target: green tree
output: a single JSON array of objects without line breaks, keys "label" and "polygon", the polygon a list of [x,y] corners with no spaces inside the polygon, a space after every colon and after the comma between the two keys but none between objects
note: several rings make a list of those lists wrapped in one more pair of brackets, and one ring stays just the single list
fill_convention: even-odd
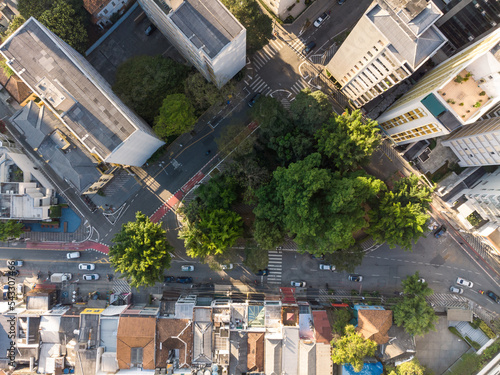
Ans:
[{"label": "green tree", "polygon": [[425,367],[422,366],[416,358],[415,358],[411,361],[410,361],[403,363],[396,367],[397,373],[399,375],[424,375],[425,373]]},{"label": "green tree", "polygon": [[404,289],[404,294],[411,296],[419,296],[426,297],[431,295],[434,293],[432,289],[428,287],[428,283],[419,281],[421,279],[417,270],[414,275],[409,275],[406,279],[402,281],[402,285]]},{"label": "green tree", "polygon": [[116,234],[113,239],[114,244],[110,247],[109,258],[116,271],[121,273],[133,287],[146,286],[152,286],[157,282],[162,280],[164,270],[170,267],[171,257],[170,252],[174,250],[167,241],[166,236],[166,232],[161,228],[161,224],[151,222],[150,219],[140,212],[136,212],[136,221],[122,224],[121,231]]},{"label": "green tree", "polygon": [[224,85],[220,90],[212,83],[207,81],[201,73],[197,72],[189,75],[184,84],[184,92],[195,109],[197,115],[201,115],[206,110],[213,105],[229,99],[229,95],[234,91],[234,85],[232,81],[230,81]]},{"label": "green tree", "polygon": [[142,118],[152,125],[155,119],[158,115],[164,99],[167,95],[184,92],[184,81],[188,75],[189,68],[170,59],[159,56],[137,56],[130,59],[121,64],[117,69],[115,83],[113,86],[113,91]]},{"label": "green tree", "polygon": [[291,104],[290,109],[291,117],[295,125],[301,126],[301,132],[311,135],[332,117],[333,111],[332,106],[327,95],[320,91],[311,92],[309,88],[302,90]]},{"label": "green tree", "polygon": [[432,330],[435,330],[434,324],[438,319],[432,307],[425,301],[424,297],[419,295],[417,296],[407,296],[399,303],[394,308],[394,321],[398,327],[403,326],[406,332],[413,336],[422,335]]},{"label": "green tree", "polygon": [[85,21],[78,13],[72,5],[63,0],[55,0],[52,6],[49,10],[45,10],[40,16],[38,20],[77,51],[83,53],[87,46],[88,38],[85,26]]},{"label": "green tree", "polygon": [[245,258],[244,262],[245,266],[249,267],[252,272],[256,273],[260,270],[267,268],[269,261],[268,252],[269,251],[265,249],[258,246],[253,242],[248,242],[245,247]]},{"label": "green tree", "polygon": [[2,38],[3,42],[5,40],[12,34],[20,27],[24,24],[25,20],[26,21],[24,17],[20,15],[16,15],[9,24],[7,30],[3,33]]},{"label": "green tree", "polygon": [[345,335],[337,340],[332,340],[331,344],[332,346],[332,359],[333,363],[341,365],[344,364],[351,364],[355,372],[360,372],[364,365],[364,358],[367,356],[373,356],[378,345],[374,341],[364,339],[360,334],[356,332],[355,327],[351,325],[347,325],[345,328]]},{"label": "green tree", "polygon": [[335,308],[332,313],[334,316],[332,327],[332,332],[340,336],[344,335],[346,326],[347,326],[353,317],[352,312],[347,308]]},{"label": "green tree", "polygon": [[354,169],[361,165],[365,165],[369,160],[372,154],[380,143],[379,129],[377,127],[377,122],[367,119],[363,119],[361,112],[358,109],[350,114],[346,111],[342,116],[335,116],[328,121],[324,123],[320,130],[317,131],[315,135],[318,145],[318,149],[320,153],[328,158],[336,169],[343,171],[350,169]]},{"label": "green tree", "polygon": [[18,10],[24,19],[28,19],[33,16],[34,18],[39,19],[42,14],[47,10],[50,10],[55,0],[18,0]]},{"label": "green tree", "polygon": [[268,250],[273,249],[279,246],[283,243],[284,239],[284,233],[283,229],[280,225],[265,219],[256,219],[254,222],[254,231],[253,236],[255,240],[259,245],[261,247]]},{"label": "green tree", "polygon": [[354,269],[361,264],[365,253],[361,247],[356,244],[346,249],[339,249],[331,253],[325,253],[325,263],[335,265],[337,272],[344,272],[352,273],[356,270]]},{"label": "green tree", "polygon": [[413,175],[396,182],[392,191],[387,191],[380,200],[378,206],[370,211],[370,226],[367,232],[379,243],[387,242],[391,248],[399,246],[406,250],[411,250],[414,242],[424,235],[425,229],[425,225],[429,217],[428,211],[432,197],[433,189],[424,184],[421,184],[417,176]]},{"label": "green tree", "polygon": [[235,179],[225,174],[219,174],[209,179],[207,183],[200,185],[195,191],[196,196],[203,202],[204,206],[210,210],[218,208],[229,209],[238,197],[238,186]]},{"label": "green tree", "polygon": [[251,119],[260,125],[259,131],[262,137],[268,142],[272,141],[274,137],[277,137],[292,131],[294,127],[288,117],[289,116],[286,110],[278,100],[268,96],[264,96],[259,98],[259,99],[252,108],[250,112]]},{"label": "green tree", "polygon": [[3,221],[4,220],[0,221],[0,239],[1,241],[5,241],[10,238],[18,238],[23,234],[23,230],[24,224],[21,222],[13,220],[9,220]]},{"label": "green tree", "polygon": [[272,21],[266,14],[261,11],[259,6],[255,0],[222,0],[222,2],[235,17],[246,29],[246,34],[247,54],[252,54],[264,47],[268,42],[272,35]]},{"label": "green tree", "polygon": [[176,136],[191,131],[196,122],[197,118],[194,114],[194,110],[187,97],[183,94],[172,94],[166,96],[160,109],[160,114],[156,117],[153,129],[158,136],[164,140],[171,136]]}]

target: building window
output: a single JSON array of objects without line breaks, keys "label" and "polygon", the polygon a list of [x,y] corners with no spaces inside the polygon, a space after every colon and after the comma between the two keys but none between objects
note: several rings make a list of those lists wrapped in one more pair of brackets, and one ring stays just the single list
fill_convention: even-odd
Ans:
[{"label": "building window", "polygon": [[417,138],[426,135],[438,132],[439,130],[435,124],[431,123],[426,125],[405,131],[400,133],[394,134],[390,137],[396,142],[401,142],[407,140]]},{"label": "building window", "polygon": [[397,116],[390,120],[384,122],[380,124],[381,127],[386,130],[402,125],[417,119],[425,116],[425,112],[419,108],[416,109],[411,111],[410,111],[399,116]]}]

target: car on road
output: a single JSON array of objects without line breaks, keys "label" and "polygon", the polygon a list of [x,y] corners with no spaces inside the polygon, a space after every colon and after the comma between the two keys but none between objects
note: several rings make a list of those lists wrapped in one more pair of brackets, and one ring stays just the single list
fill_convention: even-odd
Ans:
[{"label": "car on road", "polygon": [[266,269],[260,270],[255,274],[258,276],[267,276],[269,274],[269,270],[266,268]]},{"label": "car on road", "polygon": [[463,290],[464,289],[453,286],[450,286],[450,289],[449,287],[450,292],[458,294],[463,294]]},{"label": "car on road", "polygon": [[456,284],[470,288],[472,288],[474,284],[473,283],[473,282],[467,280],[460,277],[458,277],[456,281]]},{"label": "car on road", "polygon": [[447,228],[443,225],[439,227],[434,234],[435,238],[440,238],[447,230]]},{"label": "car on road", "polygon": [[322,254],[318,256],[319,255],[310,254],[310,258],[313,259],[319,259],[324,260],[325,257],[324,254]]},{"label": "car on road", "polygon": [[306,282],[302,281],[291,281],[291,286],[294,287],[306,287]]},{"label": "car on road", "polygon": [[17,286],[17,294],[19,295],[23,295],[24,293],[24,285],[23,283],[19,283]]},{"label": "car on road", "polygon": [[193,278],[191,277],[177,277],[176,282],[179,283],[186,284],[191,283],[193,282]]},{"label": "car on road", "polygon": [[95,269],[95,265],[90,263],[82,263],[78,265],[79,270],[93,270]]},{"label": "car on road", "polygon": [[150,36],[156,29],[156,26],[152,24],[150,24],[145,30],[145,34],[146,36]]},{"label": "car on road", "polygon": [[23,265],[23,261],[21,260],[8,260],[6,264],[8,265],[6,266],[22,267]]},{"label": "car on road", "polygon": [[70,252],[72,253],[67,253],[67,259],[73,259],[80,258],[80,252]]},{"label": "car on road", "polygon": [[225,265],[221,265],[222,270],[230,270],[234,268],[233,264],[227,264]]},{"label": "car on road", "polygon": [[498,304],[500,304],[500,296],[499,296],[493,292],[491,291],[487,291],[486,294],[488,297]]},{"label": "car on road", "polygon": [[327,264],[323,264],[323,263],[319,265],[319,269],[322,270],[335,271],[336,267],[333,265]]},{"label": "car on road", "polygon": [[83,280],[90,281],[94,280],[98,280],[99,279],[99,275],[97,274],[84,274],[83,276]]},{"label": "car on road", "polygon": [[350,274],[348,275],[348,279],[349,281],[358,282],[362,282],[363,278],[364,277],[358,274]]},{"label": "car on road", "polygon": [[186,272],[190,272],[194,271],[194,266],[192,265],[183,265],[185,266],[181,266],[181,271]]},{"label": "car on road", "polygon": [[176,278],[172,276],[165,276],[164,279],[164,283],[172,283],[176,281]]},{"label": "car on road", "polygon": [[315,20],[314,25],[315,27],[319,27],[325,20],[328,16],[326,12],[321,15]]},{"label": "car on road", "polygon": [[3,287],[3,300],[7,300],[9,297],[9,285],[7,284],[6,283]]},{"label": "car on road", "polygon": [[344,3],[345,3],[346,0],[338,0],[338,4],[341,5]]},{"label": "car on road", "polygon": [[250,100],[248,103],[248,105],[250,108],[253,107],[257,100],[260,98],[261,94],[262,93],[256,93]]},{"label": "car on road", "polygon": [[426,282],[424,278],[420,278],[416,281],[420,283],[425,283]]},{"label": "car on road", "polygon": [[307,55],[308,53],[312,51],[312,50],[316,45],[315,41],[312,41],[308,43],[302,51],[303,56],[304,55]]}]

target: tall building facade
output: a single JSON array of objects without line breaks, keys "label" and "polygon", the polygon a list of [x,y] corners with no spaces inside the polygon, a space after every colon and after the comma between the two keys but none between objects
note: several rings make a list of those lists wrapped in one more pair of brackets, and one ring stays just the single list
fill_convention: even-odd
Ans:
[{"label": "tall building facade", "polygon": [[381,127],[392,139],[396,144],[404,144],[448,134],[464,125],[474,123],[498,103],[500,98],[500,30],[498,29],[437,66],[427,73],[417,84],[390,107],[377,119]]},{"label": "tall building facade", "polygon": [[263,0],[266,5],[272,10],[275,15],[282,19],[288,14],[288,8],[295,5],[296,4],[296,0]]},{"label": "tall building facade", "polygon": [[212,82],[219,88],[225,84],[246,65],[246,30],[226,8],[219,0],[138,0],[141,6],[149,18],[186,59],[193,64],[206,79]]},{"label": "tall building facade", "polygon": [[146,161],[164,142],[157,138],[150,127],[116,96],[109,85],[97,71],[77,52],[35,19],[30,18],[0,46],[0,52],[6,60],[7,64],[65,125],[97,161],[123,165],[142,166]]},{"label": "tall building facade", "polygon": [[445,37],[434,25],[442,14],[432,1],[418,0],[377,0],[365,13],[331,60],[326,68],[335,79],[341,87],[341,91],[359,108],[411,75],[442,47],[447,41]]}]

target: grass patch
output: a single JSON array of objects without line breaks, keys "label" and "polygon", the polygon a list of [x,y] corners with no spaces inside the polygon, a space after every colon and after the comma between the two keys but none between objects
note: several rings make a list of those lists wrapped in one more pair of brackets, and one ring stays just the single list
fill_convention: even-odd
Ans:
[{"label": "grass patch", "polygon": [[[481,216],[476,212],[478,211],[474,211],[466,218],[469,223],[473,226],[476,226],[480,224],[483,220]],[[477,328],[480,326],[478,324],[478,327],[474,327]]]},{"label": "grass patch", "polygon": [[478,343],[472,340],[467,336],[466,335],[465,340],[476,350],[478,350],[482,347]]},{"label": "grass patch", "polygon": [[448,373],[448,375],[473,375],[482,368],[493,358],[500,352],[500,339],[497,339],[494,343],[484,350],[482,354],[478,355],[474,353],[468,353],[463,355],[460,359],[453,367]]},{"label": "grass patch", "polygon": [[351,30],[347,30],[339,34],[333,39],[335,43],[339,46],[343,43],[348,36],[350,34]]},{"label": "grass patch", "polygon": [[463,337],[455,327],[448,327],[448,330],[455,335],[461,339],[465,341],[464,337]]},{"label": "grass patch", "polygon": [[62,214],[62,208],[60,205],[56,205],[54,206],[50,206],[49,213],[49,217],[52,218],[60,218]]}]

